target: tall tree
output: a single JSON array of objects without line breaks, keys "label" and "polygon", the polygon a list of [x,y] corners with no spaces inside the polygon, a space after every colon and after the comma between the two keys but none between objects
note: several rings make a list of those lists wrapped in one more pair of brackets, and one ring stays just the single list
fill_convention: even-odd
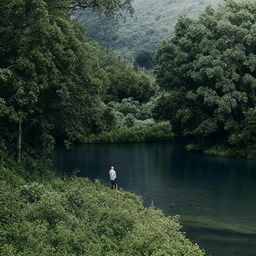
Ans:
[{"label": "tall tree", "polygon": [[100,1],[90,1],[91,5],[87,6],[85,1],[63,1],[55,0],[51,1],[39,0],[2,0],[0,4],[0,109],[0,124],[1,136],[12,150],[20,162],[22,149],[29,151],[33,148],[39,148],[44,155],[52,145],[54,139],[66,139],[72,141],[78,141],[84,136],[99,130],[102,125],[102,116],[105,110],[100,94],[104,79],[104,72],[101,67],[96,52],[96,46],[84,39],[83,31],[77,23],[71,19],[69,11],[65,8],[56,8],[59,6],[89,8],[93,8],[113,15],[120,10],[128,8],[128,1],[103,1],[100,7]]},{"label": "tall tree", "polygon": [[169,92],[169,96],[162,99],[161,110],[166,109],[162,103],[166,102],[167,111],[172,113],[169,117],[177,130],[181,130],[181,135],[193,137],[197,143],[207,144],[222,143],[239,146],[238,135],[244,127],[245,114],[251,108],[255,108],[256,102],[256,74],[255,70],[256,52],[255,38],[256,34],[256,1],[245,1],[239,2],[231,0],[227,0],[223,6],[216,10],[210,7],[196,20],[185,17],[181,17],[176,25],[174,37],[163,42],[158,48],[157,59],[158,65],[156,71],[158,84]]}]

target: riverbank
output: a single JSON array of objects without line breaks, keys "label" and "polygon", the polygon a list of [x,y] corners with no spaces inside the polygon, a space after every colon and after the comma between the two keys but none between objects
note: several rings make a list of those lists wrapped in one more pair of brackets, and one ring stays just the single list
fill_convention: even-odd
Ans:
[{"label": "riverbank", "polygon": [[161,141],[165,141],[170,140],[174,138],[174,134],[170,125],[169,122],[162,122],[158,123],[154,123],[146,126],[124,127],[119,129],[115,129],[111,131],[102,133],[97,135],[92,135],[87,137],[82,140],[83,143],[119,143],[144,142]]},{"label": "riverbank", "polygon": [[176,217],[167,217],[160,211],[144,207],[141,199],[133,193],[113,191],[102,185],[98,181],[92,182],[85,178],[61,176],[51,171],[45,171],[44,174],[35,171],[31,172],[19,167],[10,169],[1,167],[0,172],[0,255],[11,256],[32,255],[55,256],[70,255],[74,256],[79,255],[97,256],[104,255],[120,255],[124,256],[137,255],[152,255],[157,256],[161,255],[180,254],[199,256],[205,255],[203,251],[195,244],[186,239],[181,231],[181,227]]},{"label": "riverbank", "polygon": [[[119,143],[133,143],[167,141],[173,140],[176,137],[169,122],[161,122],[157,123],[153,123],[149,125],[128,127],[123,127],[118,129],[114,129],[108,132],[103,132],[96,135],[94,134],[84,138],[82,138],[81,143],[84,144],[96,144]],[[200,153],[206,155],[218,157],[233,158],[241,158],[256,159],[256,150],[251,148],[252,149],[244,149],[221,144],[209,146],[199,146],[195,144],[189,144],[185,147],[188,151]]]},{"label": "riverbank", "polygon": [[[255,174],[256,162],[243,159],[212,157],[191,153],[186,150],[184,141],[175,139],[170,142],[116,144],[90,144],[71,147],[68,151],[63,147],[58,148],[55,153],[55,168],[63,173],[68,173],[73,170],[79,170],[78,176],[88,177],[92,180],[99,177],[104,184],[109,185],[108,168],[112,164],[116,167],[119,185],[126,190],[131,191],[143,197],[145,205],[150,207],[152,200],[157,209],[161,209],[166,215],[180,215],[183,228],[189,238],[195,241],[212,256],[231,256],[235,255],[233,248],[245,256],[254,256],[256,246],[253,234],[247,235],[247,231],[254,232],[255,228],[254,218],[256,213],[255,200],[256,187],[255,186],[256,178]],[[184,222],[182,216],[193,216],[199,219]],[[230,237],[236,237],[235,241],[224,242]],[[239,238],[245,245],[237,242]],[[211,236],[214,232],[217,238]]]},{"label": "riverbank", "polygon": [[228,146],[220,144],[218,145],[214,145],[207,147],[200,147],[196,145],[192,144],[188,145],[186,147],[188,151],[201,153],[205,155],[213,156],[217,157],[234,158],[241,158],[256,159],[256,154],[255,150],[251,149],[243,149],[235,147]]}]

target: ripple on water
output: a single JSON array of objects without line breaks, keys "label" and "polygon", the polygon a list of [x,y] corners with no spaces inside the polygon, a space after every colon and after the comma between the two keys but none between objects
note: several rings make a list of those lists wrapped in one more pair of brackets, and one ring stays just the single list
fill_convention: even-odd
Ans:
[{"label": "ripple on water", "polygon": [[256,256],[256,231],[254,227],[249,227],[239,226],[235,224],[229,224],[213,221],[215,220],[201,218],[197,217],[187,216],[182,216],[181,221],[184,227],[184,230],[192,241],[198,244],[203,248],[211,248],[209,255],[228,256],[239,255]]}]

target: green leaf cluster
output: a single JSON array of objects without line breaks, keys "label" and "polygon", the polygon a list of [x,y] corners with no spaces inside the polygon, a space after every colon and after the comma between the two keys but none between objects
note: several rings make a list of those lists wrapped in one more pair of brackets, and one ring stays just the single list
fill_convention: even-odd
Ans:
[{"label": "green leaf cluster", "polygon": [[0,141],[4,152],[7,148],[9,154],[14,157],[18,156],[18,160],[27,154],[29,156],[34,155],[41,157],[45,160],[51,158],[52,150],[55,142],[81,142],[84,137],[106,130],[113,126],[111,122],[111,115],[106,104],[109,100],[121,100],[128,97],[133,97],[141,101],[147,101],[154,92],[154,81],[141,71],[137,71],[130,65],[116,56],[102,49],[95,43],[86,39],[83,30],[77,22],[71,19],[71,10],[78,8],[89,8],[95,11],[100,11],[111,16],[125,10],[132,13],[132,8],[129,0],[92,1],[28,0],[2,0],[0,6]]},{"label": "green leaf cluster", "polygon": [[157,54],[157,83],[168,92],[160,99],[155,111],[160,117],[170,120],[175,130],[181,135],[191,137],[195,143],[206,147],[218,143],[241,149],[241,154],[250,155],[250,149],[255,143],[251,130],[254,125],[254,110],[256,106],[255,67],[256,60],[255,41],[256,5],[255,1],[239,1],[227,0],[218,10],[211,7],[206,8],[205,12],[197,19],[191,19],[187,17],[181,17],[175,26],[175,33],[173,37],[165,41],[159,46]]},{"label": "green leaf cluster", "polygon": [[78,140],[82,135],[87,134],[98,128],[98,119],[101,114],[101,100],[99,94],[102,83],[99,78],[100,68],[99,60],[94,55],[94,45],[82,39],[82,33],[77,24],[70,20],[69,16],[64,12],[54,15],[45,1],[41,0],[30,0],[24,1],[13,0],[0,2],[0,31],[1,45],[0,49],[1,71],[0,97],[1,101],[1,127],[8,127],[8,131],[14,135],[6,134],[6,139],[15,145],[15,132],[18,122],[22,122],[23,138],[29,145],[51,144],[51,136],[66,137],[73,141]]},{"label": "green leaf cluster", "polygon": [[105,116],[107,120],[108,125],[104,131],[99,133],[88,136],[83,139],[83,142],[88,143],[115,143],[138,142],[154,141],[171,140],[174,136],[171,125],[170,125],[169,121],[161,122],[157,122],[153,117],[153,110],[156,106],[157,101],[159,97],[160,93],[159,92],[147,102],[142,103],[131,98],[124,98],[121,102],[117,101],[112,101],[107,104],[108,114],[106,112]]},{"label": "green leaf cluster", "polygon": [[105,69],[109,80],[109,86],[106,93],[108,97],[108,100],[116,100],[114,101],[120,100],[131,97],[141,102],[145,102],[149,100],[154,94],[155,90],[154,85],[154,81],[147,75],[142,71],[135,71],[133,67],[126,65],[110,65]]},{"label": "green leaf cluster", "polygon": [[35,256],[39,255],[46,256],[75,256],[79,255],[98,256],[111,256],[115,255],[126,256],[140,256],[144,255],[161,256],[174,255],[203,256],[204,252],[199,249],[198,245],[192,243],[184,237],[177,217],[165,217],[162,212],[149,208],[144,208],[141,199],[136,195],[126,192],[113,191],[106,187],[101,185],[99,181],[91,182],[85,178],[67,177],[60,177],[50,172],[43,178],[36,177],[35,172],[31,181],[26,181],[13,170],[0,168],[0,255],[11,256]]},{"label": "green leaf cluster", "polygon": [[[153,121],[149,120],[142,122],[135,121],[131,119],[132,125],[128,124],[130,126],[124,126],[117,129],[113,129],[108,132],[103,132],[98,135],[92,135],[84,139],[84,143],[125,143],[144,142],[163,141],[172,139],[174,136],[172,129],[169,122],[161,122],[157,123]],[[127,117],[126,122],[129,121]],[[137,123],[135,124],[133,122]]]}]

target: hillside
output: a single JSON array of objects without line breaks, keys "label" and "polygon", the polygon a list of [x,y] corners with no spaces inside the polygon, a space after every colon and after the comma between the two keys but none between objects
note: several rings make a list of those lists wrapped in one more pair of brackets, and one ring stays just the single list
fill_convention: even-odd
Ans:
[{"label": "hillside", "polygon": [[[14,169],[10,170],[0,167],[0,255],[9,256],[39,256],[74,256],[78,255],[89,256],[133,256],[148,255],[157,256],[172,255],[203,256],[204,252],[196,245],[191,243],[180,231],[180,225],[176,217],[165,217],[162,212],[149,208],[144,208],[141,199],[136,195],[126,192],[113,191],[103,186],[98,182],[93,183],[84,178],[66,177],[62,178],[52,172],[41,174],[37,178],[34,171],[30,173],[19,168],[21,174],[17,174]],[[23,180],[25,175],[29,177],[30,181]]]},{"label": "hillside", "polygon": [[87,10],[77,14],[77,19],[86,27],[87,35],[92,39],[96,40],[105,47],[112,50],[119,51],[130,59],[133,59],[135,54],[142,50],[152,52],[160,42],[172,34],[174,29],[175,24],[179,16],[186,15],[192,18],[197,17],[204,9],[209,4],[215,6],[224,1],[222,0],[162,0],[158,1],[154,0],[135,0],[134,3],[135,12],[133,17],[127,17],[126,22],[116,20],[92,13]]}]

